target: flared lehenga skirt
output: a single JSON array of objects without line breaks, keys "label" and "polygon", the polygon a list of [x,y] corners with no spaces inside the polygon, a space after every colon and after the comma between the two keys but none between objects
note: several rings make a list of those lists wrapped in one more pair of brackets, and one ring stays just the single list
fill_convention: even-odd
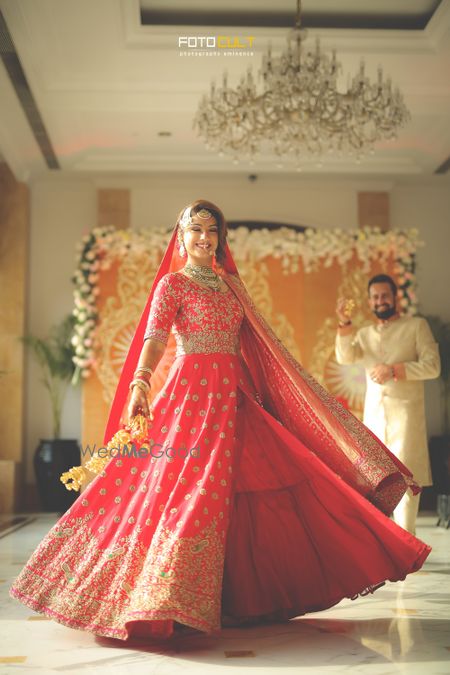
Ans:
[{"label": "flared lehenga skirt", "polygon": [[247,390],[238,357],[231,354],[188,354],[175,359],[166,382],[154,402],[154,419],[147,444],[125,455],[114,457],[43,539],[11,587],[11,594],[29,607],[71,627],[122,640],[132,635],[169,636],[179,623],[207,632],[220,630],[222,614],[241,620],[268,618],[283,619],[326,608],[386,580],[395,581],[420,568],[431,549],[396,525],[331,471],[295,437],[255,402]]}]

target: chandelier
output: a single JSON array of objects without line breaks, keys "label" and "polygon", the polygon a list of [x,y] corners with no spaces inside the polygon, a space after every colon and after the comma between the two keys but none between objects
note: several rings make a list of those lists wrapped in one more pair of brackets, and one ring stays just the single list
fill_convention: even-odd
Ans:
[{"label": "chandelier", "polygon": [[390,78],[384,78],[380,67],[376,81],[371,82],[365,72],[365,65],[362,61],[359,70],[345,89],[340,85],[339,78],[342,68],[336,59],[335,49],[329,56],[322,51],[318,39],[312,51],[305,46],[306,31],[301,28],[301,1],[297,0],[296,27],[289,33],[287,49],[278,56],[273,56],[270,45],[263,58],[257,84],[250,67],[235,89],[228,86],[225,72],[221,88],[212,83],[210,93],[201,99],[194,121],[194,128],[210,149],[232,156],[236,162],[243,159],[253,160],[262,151],[272,151],[281,160],[287,157],[295,158],[298,169],[303,158],[334,153],[338,155],[353,155],[358,159],[369,152],[373,153],[373,145],[379,140],[396,138],[398,130],[411,118],[399,89],[393,87]]}]

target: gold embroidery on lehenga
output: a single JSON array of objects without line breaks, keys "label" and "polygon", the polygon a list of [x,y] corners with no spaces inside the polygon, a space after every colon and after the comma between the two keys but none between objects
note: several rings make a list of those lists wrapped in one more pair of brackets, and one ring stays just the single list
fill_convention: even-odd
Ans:
[{"label": "gold embroidery on lehenga", "polygon": [[181,301],[180,288],[175,279],[176,275],[170,274],[166,274],[159,282],[155,292],[151,306],[147,325],[144,336],[144,340],[148,338],[154,338],[166,343],[170,332],[170,325],[180,305]]},{"label": "gold embroidery on lehenga", "polygon": [[61,568],[63,571],[68,582],[72,582],[75,578],[72,571],[67,563],[62,563]]},{"label": "gold embroidery on lehenga", "polygon": [[[142,527],[128,527],[127,523],[134,525],[138,516],[135,497],[133,484],[126,489],[128,480],[137,481],[128,474],[137,474],[137,467],[130,467],[128,461],[117,460],[111,463],[111,471],[123,465],[122,476],[126,471],[124,495],[121,507],[114,507],[114,494],[108,496],[109,516],[95,522],[96,532],[87,526],[87,519],[94,517],[93,513],[87,514],[84,521],[79,519],[66,548],[56,545],[69,541],[56,534],[44,540],[39,554],[29,560],[30,564],[19,578],[15,587],[37,610],[53,612],[62,622],[77,628],[85,627],[99,634],[126,637],[125,623],[132,620],[178,619],[202,630],[211,630],[220,627],[220,604],[224,549],[223,522],[218,533],[215,519],[204,528],[204,520],[211,520],[207,505],[209,497],[199,500],[199,495],[206,495],[205,483],[220,491],[219,474],[215,485],[207,481],[207,470],[198,488],[193,486],[194,478],[178,480],[190,491],[183,498],[184,490],[174,504],[153,493],[151,501],[143,501],[144,508],[151,504],[155,531],[151,530],[152,519],[138,520],[144,526],[145,539],[138,537]],[[236,332],[231,332],[229,327],[238,325],[242,312],[240,304],[230,298],[230,308],[220,299],[217,310],[228,330],[212,330],[211,317],[204,313],[200,301],[197,308],[200,332],[177,332],[183,350],[197,349],[204,354],[213,351],[236,353]],[[211,386],[202,362],[193,364],[197,385],[192,396],[193,401],[203,400]],[[170,390],[161,392],[162,405],[176,399],[189,401],[191,394],[175,396]],[[120,534],[122,526],[133,533],[111,545],[110,531]],[[171,529],[164,527],[166,510],[180,518]],[[200,404],[205,415],[217,410],[209,405],[215,394],[209,392],[207,404]],[[222,382],[218,362],[213,362],[215,381]],[[102,538],[96,535],[105,532],[110,549],[102,548]],[[189,538],[178,530],[185,525],[191,529]],[[191,524],[197,513],[206,519],[194,521],[195,531]],[[163,430],[173,429],[165,417]],[[144,496],[139,493],[137,503],[140,507]],[[95,493],[100,505],[107,503]],[[200,466],[194,466],[195,478],[200,470]],[[198,428],[185,425],[194,434]],[[204,306],[209,304],[209,297],[205,296]],[[109,492],[114,493],[112,478]],[[211,499],[218,499],[218,493],[214,492]],[[155,485],[149,479],[149,491]],[[222,384],[229,384],[229,379],[225,377]],[[210,325],[203,324],[203,319],[210,321]],[[114,527],[110,519],[121,526]],[[194,418],[185,421],[195,424]],[[222,507],[214,503],[214,510]],[[143,491],[148,487],[137,485]],[[223,519],[223,510],[217,518]],[[123,482],[116,479],[117,486]]]},{"label": "gold embroidery on lehenga", "polygon": [[[224,549],[215,521],[191,537],[180,537],[178,533],[160,525],[158,535],[148,547],[140,540],[135,530],[130,536],[121,537],[116,547],[103,549],[99,546],[97,537],[87,523],[92,516],[88,515],[84,518],[71,518],[70,523],[73,539],[60,538],[60,529],[48,533],[13,584],[12,594],[36,611],[45,613],[66,625],[93,630],[99,635],[126,638],[125,624],[132,620],[178,619],[201,630],[213,630],[220,627],[220,604]],[[146,519],[146,525],[151,525],[151,519]],[[89,576],[82,572],[89,570]]]},{"label": "gold embroidery on lehenga", "polygon": [[55,536],[61,537],[65,537],[70,536],[72,535],[74,531],[73,528],[62,528],[64,529],[55,532]]},{"label": "gold embroidery on lehenga", "polygon": [[122,585],[123,590],[124,590],[128,597],[131,597],[131,594],[132,588],[129,583],[125,582],[123,582]]},{"label": "gold embroidery on lehenga", "polygon": [[104,553],[105,553],[105,556],[108,561],[113,559],[122,554],[126,551],[124,547],[120,547],[109,552],[107,548]]},{"label": "gold embroidery on lehenga", "polygon": [[165,344],[167,343],[169,334],[167,330],[154,328],[150,328],[144,335],[144,340],[151,338],[164,343]]},{"label": "gold embroidery on lehenga", "polygon": [[176,351],[176,356],[198,353],[204,354],[215,353],[219,352],[236,354],[238,345],[235,331],[231,332],[212,330],[205,330],[187,333],[182,333],[174,330],[174,334],[177,346]]}]

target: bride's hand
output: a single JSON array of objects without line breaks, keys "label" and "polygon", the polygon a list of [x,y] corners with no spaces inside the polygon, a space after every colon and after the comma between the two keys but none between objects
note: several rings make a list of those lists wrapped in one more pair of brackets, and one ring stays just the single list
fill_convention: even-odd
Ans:
[{"label": "bride's hand", "polygon": [[150,405],[149,407],[147,398],[143,390],[136,386],[134,386],[130,400],[128,408],[128,416],[130,420],[138,414],[142,414],[152,420],[154,419],[153,412]]}]

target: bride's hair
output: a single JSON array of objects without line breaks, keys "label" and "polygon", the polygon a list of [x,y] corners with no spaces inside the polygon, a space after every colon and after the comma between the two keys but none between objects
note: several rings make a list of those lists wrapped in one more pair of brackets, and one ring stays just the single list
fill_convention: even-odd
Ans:
[{"label": "bride's hair", "polygon": [[196,200],[182,210],[177,219],[177,224],[179,227],[180,221],[188,208],[190,209],[190,215],[191,217],[203,209],[208,210],[215,218],[218,228],[218,244],[215,255],[216,255],[216,260],[220,265],[225,261],[225,251],[227,232],[227,226],[225,218],[220,208],[211,202],[206,200]]}]

